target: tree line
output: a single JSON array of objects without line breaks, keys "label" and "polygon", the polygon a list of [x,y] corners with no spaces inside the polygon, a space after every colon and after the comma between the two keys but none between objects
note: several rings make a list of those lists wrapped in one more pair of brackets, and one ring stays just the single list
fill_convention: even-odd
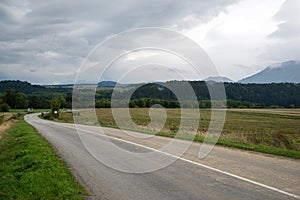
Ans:
[{"label": "tree line", "polygon": [[30,95],[28,95],[22,92],[9,89],[0,94],[0,112],[6,112],[10,110],[8,109],[24,109],[28,108],[39,109],[47,109],[51,107],[51,101],[54,99],[58,99],[62,108],[71,108],[72,106],[72,99],[71,94],[57,93],[46,94],[34,93]]},{"label": "tree line", "polygon": [[[189,107],[196,105],[189,99],[188,94],[185,98],[183,90],[183,101],[181,105],[173,92],[169,88],[180,87],[187,83],[184,81],[172,81],[161,84],[153,83],[142,85],[134,85],[127,88],[108,88],[98,87],[95,96],[95,102],[94,106],[97,108],[104,108],[111,107],[111,101],[113,100],[116,107],[150,107],[156,104],[159,104],[167,108]],[[300,84],[286,83],[256,84],[224,83],[227,101],[226,103],[228,108],[262,108],[271,107],[300,108]],[[61,108],[72,108],[72,86],[46,86],[32,85],[28,82],[16,81],[0,81],[0,111],[11,109],[38,108],[50,108],[51,100],[56,97],[59,100]],[[197,103],[200,108],[210,108],[212,103],[219,105],[221,107],[225,105],[225,99],[218,99],[212,102],[210,99],[210,95],[207,84],[221,84],[213,82],[208,83],[201,81],[192,81],[188,82],[192,87],[197,97]],[[123,101],[131,93],[129,101]],[[88,90],[83,89],[82,94],[84,95]]]},{"label": "tree line", "polygon": [[[227,103],[229,107],[296,107],[300,107],[300,84],[288,83],[253,84],[229,83],[224,83],[226,93]],[[144,85],[137,89],[133,94],[131,98],[133,99],[146,98],[156,98],[166,100],[176,100],[176,97],[174,93],[167,88],[173,88],[175,84],[179,88],[183,81],[171,81],[166,83],[162,86],[154,83]],[[191,81],[189,82],[196,94],[198,101],[206,100],[210,100],[210,94],[208,89],[207,84],[219,84],[221,83],[212,82],[208,83],[201,81]],[[120,97],[126,96],[125,92],[121,92]],[[131,90],[126,92],[132,92]]]}]

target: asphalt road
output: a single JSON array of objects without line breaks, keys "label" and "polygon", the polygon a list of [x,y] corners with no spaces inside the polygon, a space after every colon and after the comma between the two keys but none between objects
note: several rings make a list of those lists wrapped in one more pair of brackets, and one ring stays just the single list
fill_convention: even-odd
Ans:
[{"label": "asphalt road", "polygon": [[[81,131],[80,135],[76,130],[76,125],[57,123],[39,119],[36,114],[25,115],[25,120],[36,128],[42,136],[48,140],[67,164],[78,181],[88,188],[92,196],[88,199],[207,199],[300,199],[300,162],[296,160],[227,148],[217,147],[204,159],[198,158],[200,143],[193,143],[187,151],[178,159],[174,162],[161,169],[145,173],[129,173],[116,170],[119,166],[124,171],[137,171],[148,170],[152,167],[159,167],[163,163],[171,162],[176,156],[177,149],[168,149],[167,152],[158,149],[169,143],[171,139],[156,136],[146,139],[133,132],[128,135],[116,129],[103,128],[106,138],[95,126],[77,126]],[[115,145],[130,152],[143,154],[156,151],[155,156],[150,158],[140,157],[132,159],[126,157],[121,153],[111,150],[111,145],[108,145],[107,137]],[[187,141],[176,141],[178,148]]]}]

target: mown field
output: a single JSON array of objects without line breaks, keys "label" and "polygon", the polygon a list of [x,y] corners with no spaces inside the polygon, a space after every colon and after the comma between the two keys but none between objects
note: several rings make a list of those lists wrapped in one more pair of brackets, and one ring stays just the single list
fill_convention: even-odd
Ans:
[{"label": "mown field", "polygon": [[[238,110],[227,110],[225,123],[222,132],[220,139],[256,145],[262,145],[284,149],[300,151],[300,118],[299,109],[292,109],[281,111],[278,109],[274,110],[270,109],[262,110],[264,109],[254,110],[245,110],[242,109]],[[157,131],[168,134],[175,134],[180,124],[180,118],[181,116],[180,109],[166,109],[167,113],[167,119],[165,124],[161,130],[153,130],[153,127],[150,131]],[[148,108],[131,108],[130,113],[133,120],[137,125],[146,126],[150,123],[149,110]],[[101,126],[112,127],[118,127],[113,117],[111,109],[107,108],[96,109],[97,117]],[[202,137],[206,135],[211,118],[211,111],[208,109],[201,109],[200,116],[200,121],[197,133],[197,136]],[[58,121],[73,122],[72,113],[61,113]],[[126,124],[122,128],[132,129],[131,124],[124,121],[123,124]],[[79,113],[84,120],[84,114],[88,115],[92,112],[88,111],[85,113],[83,112]],[[189,130],[187,130],[185,134],[189,135]],[[146,130],[141,127],[141,131],[145,131]],[[85,124],[89,124],[89,121],[86,121]],[[288,113],[297,113],[292,115]]]}]

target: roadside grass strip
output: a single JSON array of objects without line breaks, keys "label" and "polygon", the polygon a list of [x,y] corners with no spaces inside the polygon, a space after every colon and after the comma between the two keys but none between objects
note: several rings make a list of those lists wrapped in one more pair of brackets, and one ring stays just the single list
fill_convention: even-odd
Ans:
[{"label": "roadside grass strip", "polygon": [[0,199],[79,199],[83,199],[89,193],[78,183],[77,183],[65,164],[56,154],[54,150],[47,141],[38,134],[34,128],[25,122],[23,118],[19,118],[21,119],[9,129],[5,133],[4,137],[0,141]]}]

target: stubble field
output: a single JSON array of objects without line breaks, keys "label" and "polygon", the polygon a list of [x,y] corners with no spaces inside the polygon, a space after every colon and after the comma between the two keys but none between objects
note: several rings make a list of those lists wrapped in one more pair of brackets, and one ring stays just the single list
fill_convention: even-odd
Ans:
[{"label": "stubble field", "polygon": [[[226,117],[225,122],[220,139],[243,143],[258,145],[262,145],[284,149],[300,151],[300,109],[258,109],[254,110],[244,109],[229,110],[226,111]],[[128,119],[120,117],[122,128],[146,132],[158,132],[158,135],[163,135],[170,136],[175,135],[180,125],[181,112],[180,109],[166,109],[167,118],[162,128],[160,127],[146,127],[151,121],[149,115],[149,108],[130,108],[130,114],[132,119],[137,126],[133,126]],[[111,109],[107,108],[96,109],[96,113],[98,121],[101,126],[118,128]],[[207,132],[211,119],[211,109],[201,109],[199,125],[197,129],[197,136],[203,138]],[[73,122],[73,117],[71,112],[61,113],[61,114],[58,120],[65,122]],[[85,119],[85,115],[90,115],[92,111],[80,112],[81,119]],[[98,124],[94,122],[91,124],[88,117],[86,117],[87,121],[80,123],[94,125]],[[185,135],[189,135],[192,128],[190,129],[186,129]],[[119,108],[120,113],[125,112],[125,109]],[[193,120],[192,115],[189,119]]]}]

